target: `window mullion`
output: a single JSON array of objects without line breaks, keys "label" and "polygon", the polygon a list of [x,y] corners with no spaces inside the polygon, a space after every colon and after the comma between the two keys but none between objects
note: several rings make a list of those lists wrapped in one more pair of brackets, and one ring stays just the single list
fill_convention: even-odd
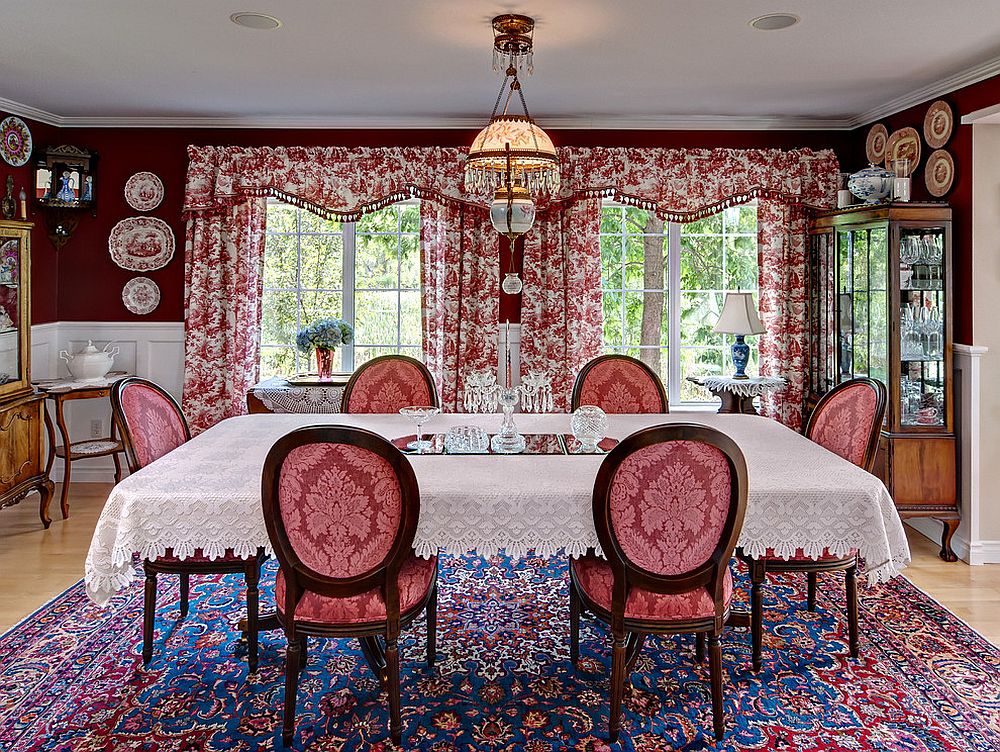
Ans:
[{"label": "window mullion", "polygon": [[680,343],[681,297],[680,262],[682,250],[681,241],[681,224],[671,221],[668,225],[668,307],[669,320],[668,337],[668,399],[671,404],[679,404],[681,394]]},{"label": "window mullion", "polygon": [[[356,240],[356,222],[342,223],[343,255],[342,284],[342,316],[357,332],[357,326],[355,320],[355,284]],[[347,373],[354,370],[355,343],[343,347],[342,356],[342,366]]]}]

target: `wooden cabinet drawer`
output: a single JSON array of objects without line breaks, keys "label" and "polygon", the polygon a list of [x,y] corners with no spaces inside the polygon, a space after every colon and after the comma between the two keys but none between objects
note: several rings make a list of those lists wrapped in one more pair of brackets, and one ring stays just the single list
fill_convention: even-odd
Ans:
[{"label": "wooden cabinet drawer", "polygon": [[42,462],[43,400],[36,398],[32,398],[15,404],[0,411],[0,492],[11,488],[33,476],[39,475],[43,471]]}]

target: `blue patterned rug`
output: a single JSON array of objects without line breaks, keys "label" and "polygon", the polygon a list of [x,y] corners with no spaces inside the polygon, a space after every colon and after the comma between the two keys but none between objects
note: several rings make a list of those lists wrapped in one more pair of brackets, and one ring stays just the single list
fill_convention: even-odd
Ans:
[{"label": "blue patterned rug", "polygon": [[[773,578],[767,589],[764,666],[757,676],[749,670],[749,632],[730,629],[725,637],[727,737],[719,746],[713,740],[706,665],[695,664],[691,637],[651,640],[638,661],[627,697],[621,750],[783,750],[990,751],[1000,749],[1000,652],[903,579],[862,593],[862,659],[847,660],[842,578],[821,575],[818,613],[804,609],[804,578]],[[162,577],[153,663],[145,670],[140,659],[142,596],[139,586],[117,596],[108,610],[91,605],[79,583],[0,638],[0,750],[78,752],[230,752],[280,748],[284,640],[281,631],[263,635],[258,676],[249,679],[236,626],[242,612],[243,587],[240,575],[194,579],[190,617],[178,623],[176,578]],[[562,560],[467,557],[442,557],[439,604],[438,663],[432,671],[424,664],[424,628],[415,624],[403,641],[403,720],[406,748],[432,751],[553,752],[558,750],[605,751],[609,665],[608,639],[604,627],[584,618],[579,672],[568,663],[567,566]],[[299,691],[296,747],[315,751],[387,749],[387,704],[354,641],[313,641]],[[262,603],[270,604],[275,564],[269,562]]]}]

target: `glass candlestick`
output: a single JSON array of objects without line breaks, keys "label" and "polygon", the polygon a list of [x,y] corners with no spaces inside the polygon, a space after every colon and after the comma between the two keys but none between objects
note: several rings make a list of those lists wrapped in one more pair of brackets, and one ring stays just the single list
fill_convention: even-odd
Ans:
[{"label": "glass candlestick", "polygon": [[503,412],[503,418],[499,432],[492,438],[491,447],[495,453],[506,454],[516,454],[525,450],[525,438],[518,433],[513,417],[513,413],[519,397],[519,390],[515,388],[499,388],[498,400]]}]

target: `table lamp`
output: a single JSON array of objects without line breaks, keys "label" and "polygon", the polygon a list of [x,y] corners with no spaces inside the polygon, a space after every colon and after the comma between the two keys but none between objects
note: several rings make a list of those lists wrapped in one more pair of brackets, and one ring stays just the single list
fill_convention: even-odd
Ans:
[{"label": "table lamp", "polygon": [[736,338],[732,348],[732,358],[735,369],[734,379],[748,379],[745,370],[749,357],[749,347],[744,340],[745,335],[760,335],[766,331],[759,318],[752,294],[748,292],[728,292],[726,296],[723,309],[718,322],[714,328],[714,333],[734,334]]}]

